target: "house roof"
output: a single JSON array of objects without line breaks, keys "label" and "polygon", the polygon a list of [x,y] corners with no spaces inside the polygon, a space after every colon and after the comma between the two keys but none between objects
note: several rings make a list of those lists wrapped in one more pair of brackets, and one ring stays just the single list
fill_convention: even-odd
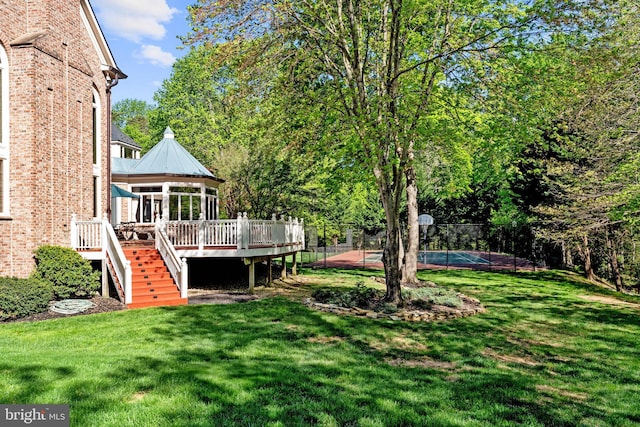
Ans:
[{"label": "house roof", "polygon": [[143,148],[137,143],[137,142],[127,135],[116,125],[112,123],[111,128],[111,138],[112,142],[119,142],[126,145],[139,149]]},{"label": "house roof", "polygon": [[101,29],[91,5],[88,0],[80,0],[82,19],[89,33],[91,40],[100,59],[102,71],[109,80],[127,79],[127,75],[122,72],[118,67],[113,56]]},{"label": "house roof", "polygon": [[172,130],[168,126],[164,133],[164,138],[149,151],[139,160],[114,158],[112,164],[112,173],[126,175],[169,175],[180,176],[201,177],[213,179],[217,181],[223,181],[216,177],[183,147],[176,141]]}]

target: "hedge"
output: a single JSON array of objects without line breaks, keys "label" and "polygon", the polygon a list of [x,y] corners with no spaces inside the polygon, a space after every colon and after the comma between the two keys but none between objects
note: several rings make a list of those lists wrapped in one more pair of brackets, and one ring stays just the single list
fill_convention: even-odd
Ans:
[{"label": "hedge", "polygon": [[0,277],[0,320],[3,321],[20,318],[48,310],[48,303],[53,299],[53,291],[50,284],[40,280],[33,278],[26,279],[10,277]]}]

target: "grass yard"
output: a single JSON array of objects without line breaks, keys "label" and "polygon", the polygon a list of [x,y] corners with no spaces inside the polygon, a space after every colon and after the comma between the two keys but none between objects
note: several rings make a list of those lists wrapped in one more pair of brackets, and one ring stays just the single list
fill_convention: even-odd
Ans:
[{"label": "grass yard", "polygon": [[[0,403],[70,403],[72,426],[200,426],[225,425],[266,426],[312,425],[335,426],[501,426],[514,425],[543,426],[619,426],[640,425],[640,298],[620,297],[557,272],[503,273],[460,271],[423,272],[419,276],[480,299],[488,311],[482,315],[441,323],[406,323],[337,316],[310,310],[298,302],[279,297],[233,305],[203,305],[123,311],[29,323],[0,324]],[[359,279],[372,286],[376,283],[366,276],[383,273],[370,271],[303,270],[309,286],[351,286]]]}]

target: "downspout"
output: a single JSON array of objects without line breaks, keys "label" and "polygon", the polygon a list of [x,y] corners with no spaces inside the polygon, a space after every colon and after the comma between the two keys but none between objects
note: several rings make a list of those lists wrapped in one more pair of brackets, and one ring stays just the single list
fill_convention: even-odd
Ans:
[{"label": "downspout", "polygon": [[111,222],[111,199],[112,201],[111,192],[111,123],[112,119],[111,108],[111,89],[119,83],[119,75],[116,71],[113,78],[107,81],[106,90],[106,98],[107,109],[106,113],[107,121],[107,130],[106,134],[107,138],[107,208],[106,210],[108,221]]}]

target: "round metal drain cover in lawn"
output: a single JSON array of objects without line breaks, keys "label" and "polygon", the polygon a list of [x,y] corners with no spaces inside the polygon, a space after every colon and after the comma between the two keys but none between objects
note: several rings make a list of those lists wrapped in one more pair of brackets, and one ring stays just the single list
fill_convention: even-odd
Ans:
[{"label": "round metal drain cover in lawn", "polygon": [[50,308],[50,310],[58,313],[67,314],[76,314],[84,311],[90,308],[95,306],[95,304],[88,300],[78,299],[66,299],[57,302],[53,304]]}]

